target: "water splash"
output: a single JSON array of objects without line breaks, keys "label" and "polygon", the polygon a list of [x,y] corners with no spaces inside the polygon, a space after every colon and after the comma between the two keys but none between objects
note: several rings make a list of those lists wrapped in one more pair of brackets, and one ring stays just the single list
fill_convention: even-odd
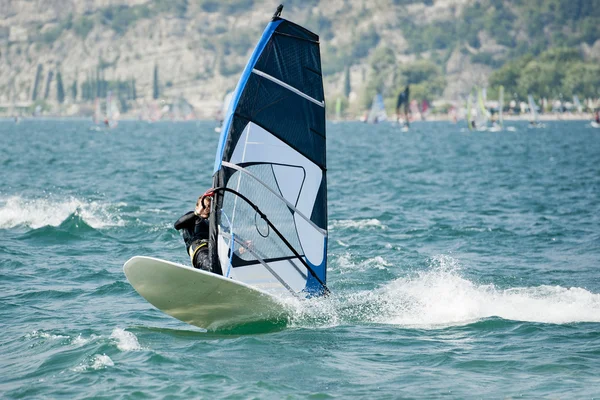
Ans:
[{"label": "water splash", "polygon": [[113,206],[95,201],[83,201],[74,197],[69,197],[65,199],[53,199],[49,198],[27,199],[17,196],[13,196],[5,199],[0,199],[0,229],[9,229],[18,226],[27,226],[36,229],[46,226],[58,226],[72,215],[77,215],[93,228],[98,229],[114,226],[124,226],[124,221],[112,210]]},{"label": "water splash", "polygon": [[33,330],[33,331],[25,335],[25,338],[29,340],[38,339],[40,339],[57,340],[70,338],[68,336],[51,334],[43,331]]},{"label": "water splash", "polygon": [[380,256],[376,256],[371,258],[366,259],[358,263],[353,261],[353,256],[348,251],[338,257],[336,261],[336,265],[335,269],[339,270],[340,274],[353,273],[359,271],[364,271],[372,269],[377,269],[384,270],[393,265]]},{"label": "water splash", "polygon": [[292,304],[294,311],[291,326],[333,326],[341,324],[370,323],[397,325],[410,328],[435,329],[442,327],[466,325],[486,318],[497,317],[509,320],[557,324],[584,322],[600,322],[600,295],[581,288],[571,288],[544,285],[532,287],[498,288],[492,284],[479,284],[462,276],[460,266],[457,261],[447,256],[440,256],[433,259],[427,270],[396,279],[374,290],[334,294],[327,298],[316,299]]},{"label": "water splash", "polygon": [[72,369],[75,372],[84,372],[89,369],[96,370],[103,369],[107,367],[114,366],[114,363],[110,357],[105,354],[97,354],[84,361],[77,366]]},{"label": "water splash", "polygon": [[117,345],[118,349],[122,351],[132,351],[141,350],[141,347],[138,341],[136,336],[132,333],[120,328],[115,328],[112,332],[111,339],[115,340]]}]

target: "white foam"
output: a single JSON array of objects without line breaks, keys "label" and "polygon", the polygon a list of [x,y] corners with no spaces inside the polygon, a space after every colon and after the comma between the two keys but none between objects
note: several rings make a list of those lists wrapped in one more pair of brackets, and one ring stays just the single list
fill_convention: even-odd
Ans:
[{"label": "white foam", "polygon": [[132,333],[124,330],[120,328],[115,328],[111,334],[111,338],[115,340],[117,345],[118,349],[122,351],[132,351],[141,350],[141,347],[138,341],[136,336]]},{"label": "white foam", "polygon": [[[509,320],[558,324],[585,322],[600,322],[600,294],[593,293],[583,288],[542,285],[529,287],[499,288],[492,284],[476,283],[464,277],[457,261],[450,256],[440,256],[433,259],[428,270],[401,277],[374,290],[346,293],[334,293],[328,297],[292,304],[294,311],[292,326],[328,326],[356,322],[378,323],[428,329],[469,324],[486,318],[497,317]],[[365,263],[377,264],[386,261],[377,257],[353,265],[349,255],[343,255],[338,259],[341,269],[358,268]]]},{"label": "white foam", "polygon": [[375,219],[363,219],[361,220],[334,220],[330,221],[329,228],[330,230],[334,230],[339,228],[346,229],[350,228],[362,230],[363,229],[374,229],[372,228],[381,229],[387,229],[387,226],[383,224],[379,220]]},{"label": "white foam", "polygon": [[74,197],[70,197],[62,199],[45,198],[31,199],[25,199],[18,196],[13,196],[5,199],[0,199],[0,227],[5,229],[23,225],[36,229],[45,226],[58,226],[72,214],[77,214],[89,225],[94,228],[99,229],[112,226],[122,226],[125,222],[109,211],[109,205],[94,201],[83,201]]},{"label": "white foam", "polygon": [[363,271],[375,268],[376,269],[388,269],[386,268],[392,265],[392,264],[385,260],[383,257],[379,256],[367,259],[357,263],[352,260],[352,255],[347,252],[338,257],[336,264],[337,264],[338,269],[341,274],[349,273],[353,273],[359,271]]},{"label": "white foam", "polygon": [[77,346],[81,346],[86,344],[100,337],[98,336],[93,334],[88,338],[83,337],[80,333],[78,336],[72,339],[71,340],[71,345]]},{"label": "white foam", "polygon": [[26,334],[25,338],[30,339],[34,339],[39,338],[53,340],[65,339],[69,337],[68,336],[60,335],[55,335],[47,333],[42,331],[35,330],[30,333]]},{"label": "white foam", "polygon": [[73,372],[83,372],[89,369],[97,370],[112,366],[114,366],[114,363],[110,357],[105,354],[97,354],[90,359],[83,362],[77,366],[73,368]]},{"label": "white foam", "polygon": [[429,270],[412,277],[399,278],[374,293],[378,298],[379,314],[371,317],[371,321],[392,324],[431,327],[447,325],[460,325],[486,318],[497,317],[509,320],[562,324],[576,322],[600,322],[600,294],[595,294],[581,288],[568,288],[544,285],[533,287],[524,287],[500,289],[491,284],[476,284],[461,276],[455,260],[446,256],[433,261],[439,263]]}]

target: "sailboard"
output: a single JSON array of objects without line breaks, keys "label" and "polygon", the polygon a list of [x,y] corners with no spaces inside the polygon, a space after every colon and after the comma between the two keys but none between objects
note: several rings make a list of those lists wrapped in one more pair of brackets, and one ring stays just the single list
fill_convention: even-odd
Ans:
[{"label": "sailboard", "polygon": [[[125,265],[124,270],[133,287],[159,309],[188,323],[210,329],[211,321],[203,317],[189,317],[200,315],[210,308],[219,308],[219,326],[235,324],[245,315],[244,322],[259,321],[285,309],[276,299],[305,298],[329,294],[326,284],[327,243],[327,207],[325,106],[318,35],[280,17],[283,6],[279,6],[272,20],[267,26],[242,73],[228,108],[215,157],[208,247],[213,274],[170,265],[167,276],[147,279],[137,278],[145,274],[128,274],[138,268],[149,271],[156,267],[157,262],[141,259],[135,268]],[[208,293],[197,304],[193,301],[184,302],[173,311],[167,300],[152,301],[143,294],[145,285],[160,286],[165,277],[180,282],[169,291],[162,291],[158,298],[196,291]],[[212,278],[227,282],[226,286],[212,287],[191,278],[190,272],[201,273],[203,283]],[[220,294],[213,297],[208,292]]]},{"label": "sailboard", "polygon": [[270,295],[247,285],[215,274],[183,265],[151,257],[136,256],[124,263],[124,272],[138,293],[154,306],[169,315],[189,324],[211,330],[221,329],[261,321],[284,321],[288,317],[289,309],[277,299]]}]

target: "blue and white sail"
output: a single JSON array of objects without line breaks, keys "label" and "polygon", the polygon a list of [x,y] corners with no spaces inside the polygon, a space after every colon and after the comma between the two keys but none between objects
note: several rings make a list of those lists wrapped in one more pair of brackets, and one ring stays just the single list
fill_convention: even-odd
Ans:
[{"label": "blue and white sail", "polygon": [[209,247],[213,268],[225,276],[275,294],[289,294],[298,296],[326,294],[327,228],[326,142],[325,107],[318,36],[302,27],[280,18],[281,7],[267,26],[243,72],[231,99],[224,122],[215,160],[213,182],[215,187]]},{"label": "blue and white sail", "polygon": [[382,95],[379,93],[374,96],[372,103],[371,109],[368,116],[367,121],[369,123],[375,123],[382,122],[387,120],[387,115]]},{"label": "blue and white sail", "polygon": [[536,103],[531,94],[529,94],[528,97],[528,104],[530,112],[530,122],[532,122],[536,124],[539,123],[538,107]]}]

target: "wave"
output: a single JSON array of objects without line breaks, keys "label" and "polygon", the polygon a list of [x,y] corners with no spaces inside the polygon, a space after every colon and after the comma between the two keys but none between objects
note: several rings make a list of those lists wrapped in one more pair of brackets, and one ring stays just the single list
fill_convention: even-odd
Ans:
[{"label": "wave", "polygon": [[74,219],[79,219],[92,228],[99,229],[116,226],[123,226],[124,222],[117,213],[118,206],[103,203],[96,201],[84,201],[71,196],[65,199],[42,198],[34,199],[27,199],[17,196],[13,196],[5,199],[0,199],[0,229],[8,229],[20,226],[26,226],[34,229],[38,229],[47,226],[57,227]]},{"label": "wave", "polygon": [[441,256],[433,260],[430,269],[405,277],[398,278],[374,290],[335,294],[327,298],[293,303],[294,315],[291,322],[293,326],[334,325],[359,322],[396,325],[408,328],[436,329],[446,327],[467,325],[491,318],[528,322],[558,324],[589,322],[600,322],[600,294],[593,293],[583,288],[544,285],[528,287],[499,288],[492,284],[478,284],[462,276],[457,261],[447,256]]},{"label": "wave", "polygon": [[328,228],[331,230],[339,229],[355,229],[359,230],[366,229],[371,229],[375,228],[385,230],[383,229],[387,229],[387,226],[377,219],[363,219],[359,220],[331,220]]},{"label": "wave", "polygon": [[112,360],[108,355],[104,354],[97,354],[87,358],[77,366],[71,369],[74,372],[84,372],[90,369],[94,370],[105,369],[106,367],[110,367],[114,366],[114,362]]},{"label": "wave", "polygon": [[115,340],[117,346],[119,350],[124,351],[136,351],[142,349],[135,334],[132,333],[121,328],[115,328],[112,332],[111,339]]},{"label": "wave", "polygon": [[108,338],[105,336],[92,334],[87,337],[80,333],[76,335],[72,335],[57,333],[52,333],[41,330],[35,330],[25,335],[25,339],[35,341],[59,341],[63,345],[79,347],[99,342],[102,344],[107,342],[115,346],[120,350],[124,352],[131,351],[137,351],[142,349],[135,334],[121,328],[115,327]]}]

